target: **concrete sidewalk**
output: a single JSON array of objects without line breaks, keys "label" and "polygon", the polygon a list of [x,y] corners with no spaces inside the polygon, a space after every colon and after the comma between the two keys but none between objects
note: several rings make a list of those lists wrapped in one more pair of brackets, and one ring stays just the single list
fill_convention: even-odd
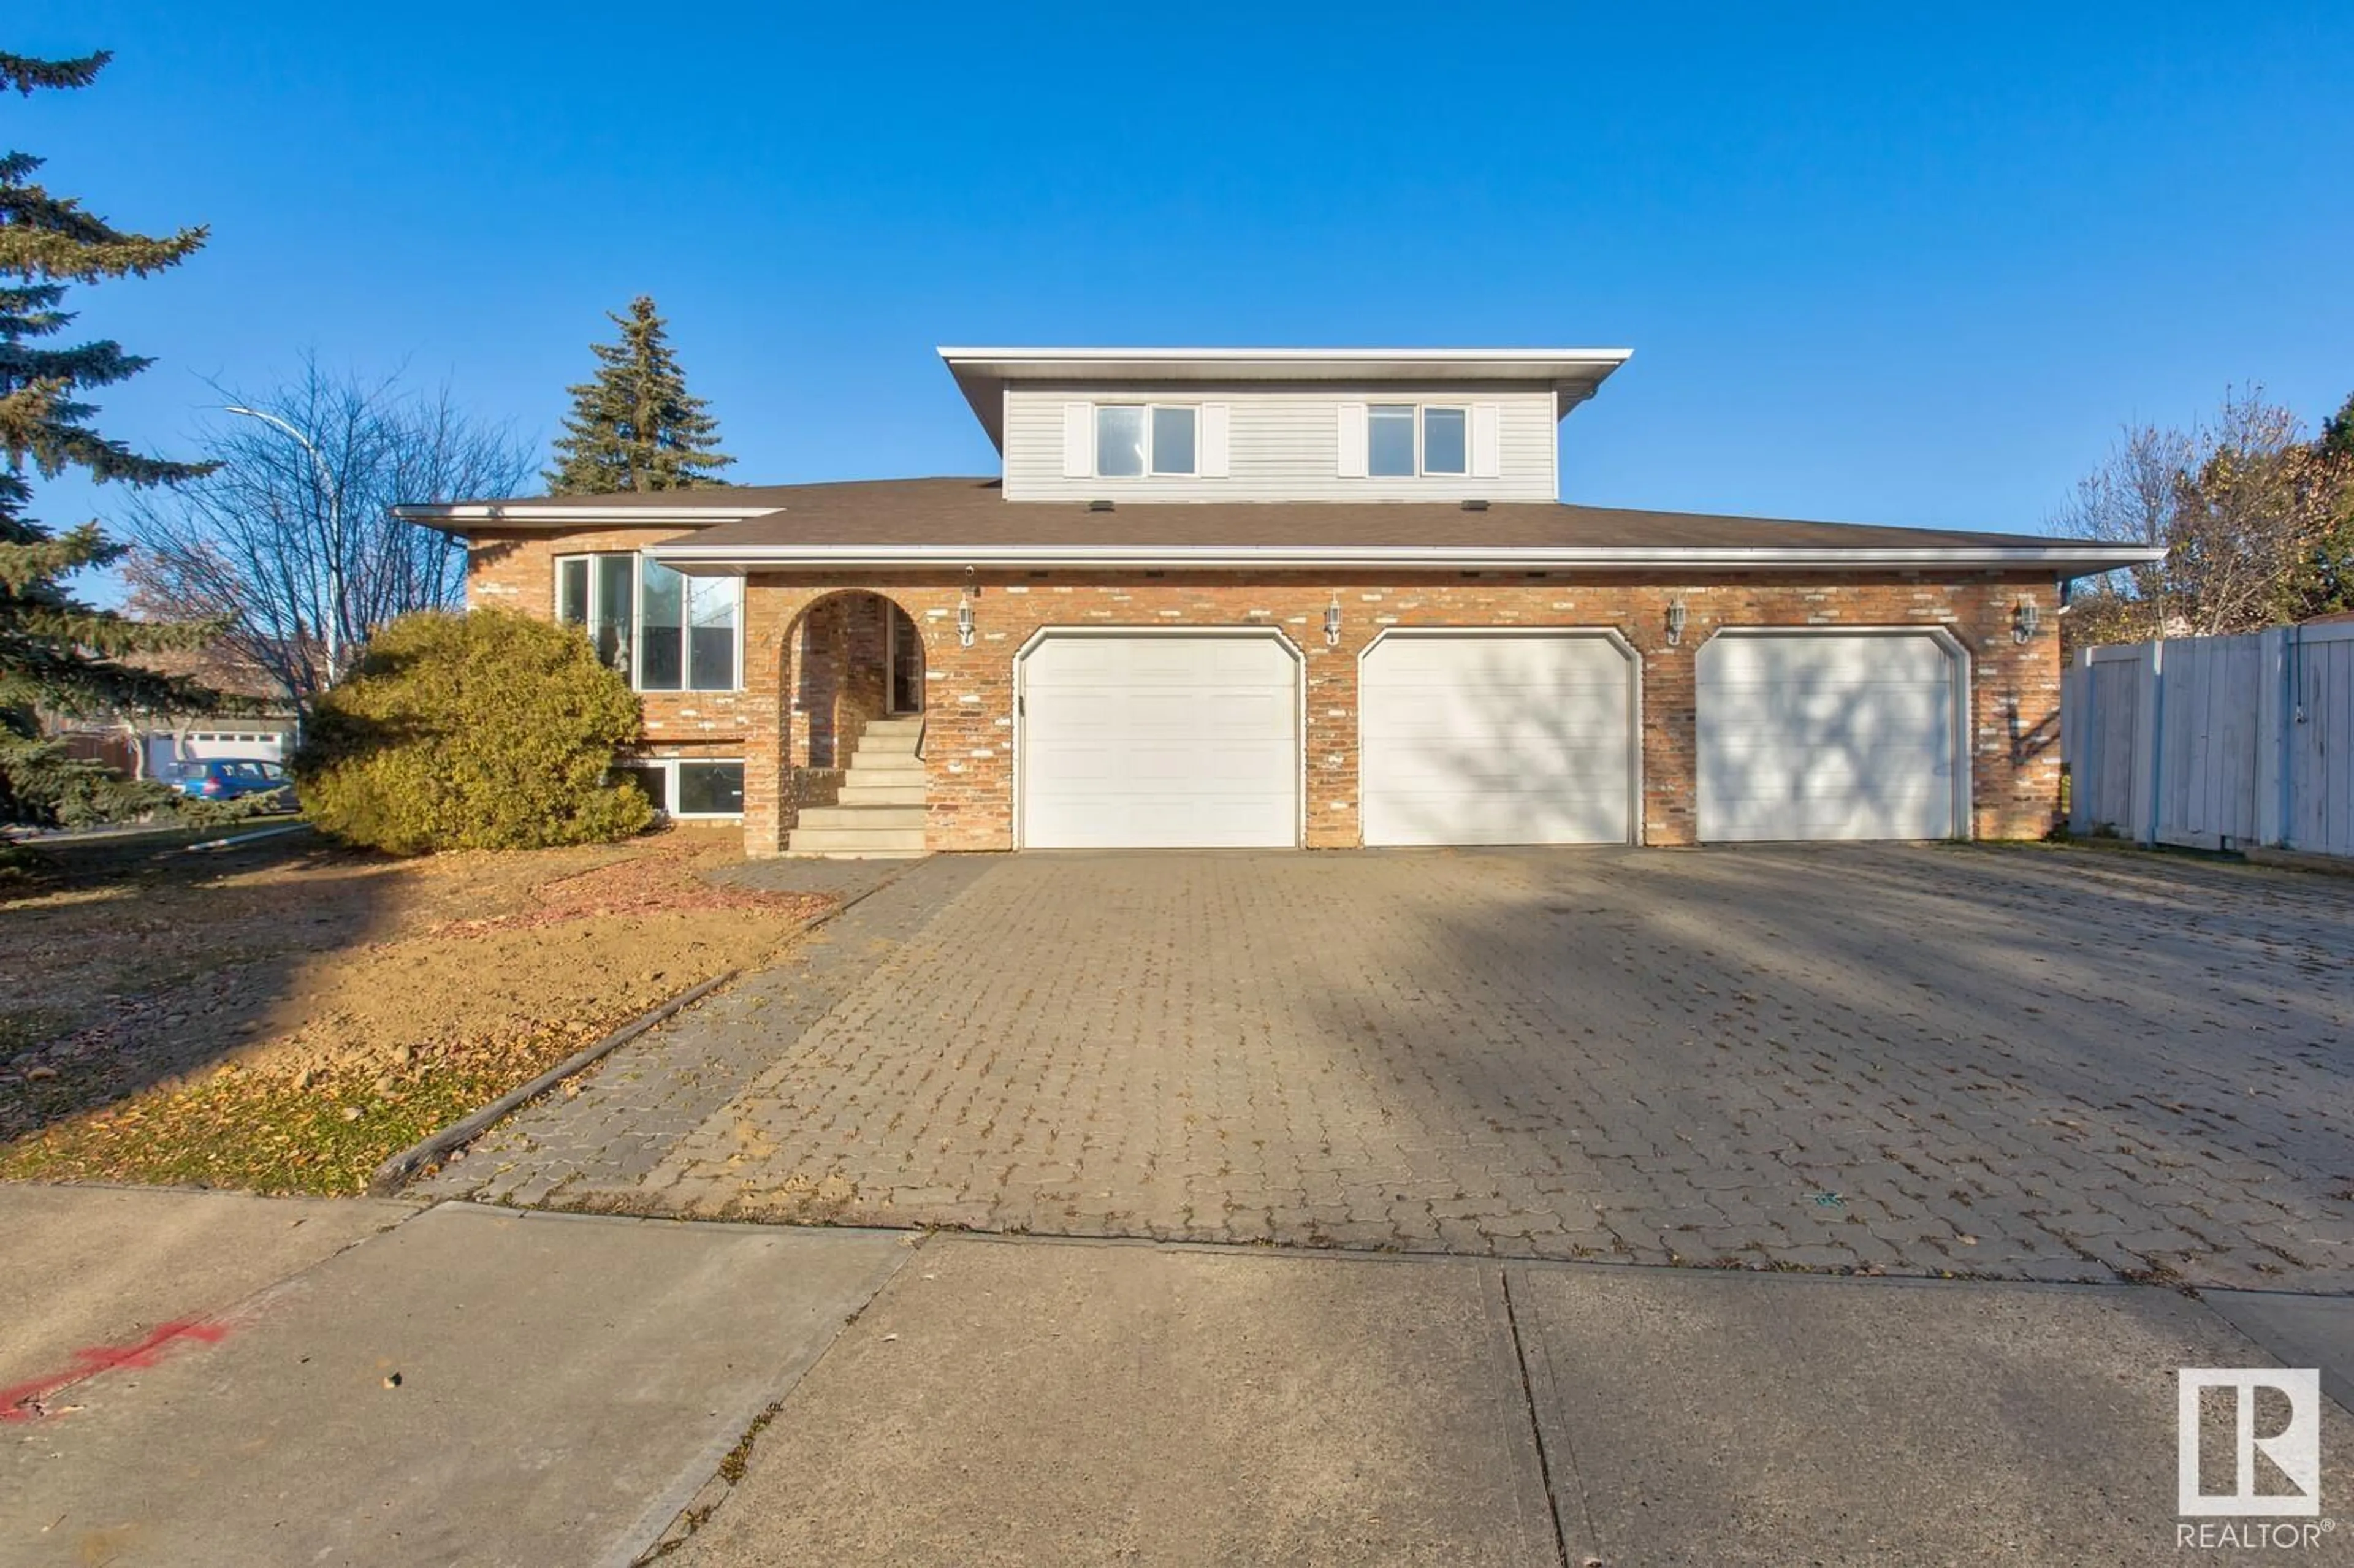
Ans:
[{"label": "concrete sidewalk", "polygon": [[247,1568],[259,1563],[627,1565],[654,1543],[758,1418],[913,1250],[902,1235],[519,1214],[484,1207],[446,1204],[193,1322],[137,1357],[50,1391],[37,1414],[0,1424],[11,1448],[0,1485],[0,1563]]},{"label": "concrete sidewalk", "polygon": [[[812,1372],[756,1447],[746,1478],[688,1545],[696,1564],[1356,1563],[1518,1564],[2177,1563],[2201,1558],[2175,1543],[2175,1370],[2181,1365],[2273,1365],[2262,1349],[2189,1297],[2148,1288],[1893,1280],[1457,1259],[1331,1256],[935,1237]],[[2354,1421],[2326,1406],[2324,1499],[2354,1497]],[[2298,1563],[2354,1561],[2333,1535]],[[2343,1351],[2349,1320],[2338,1301],[2335,1343]]]},{"label": "concrete sidewalk", "polygon": [[[0,1189],[16,1282],[0,1309],[46,1308],[7,1370],[45,1390],[0,1421],[0,1561],[14,1564],[627,1564],[660,1552],[694,1564],[1334,1563],[1558,1564],[2164,1562],[2221,1560],[2175,1544],[2175,1370],[2184,1365],[2321,1364],[2335,1389],[2354,1367],[2354,1305],[2340,1298],[2193,1298],[2158,1288],[1922,1281],[759,1227],[525,1213],[459,1203],[426,1211],[90,1190]],[[2325,1407],[2323,1511],[2354,1495],[2354,1421]],[[51,1298],[21,1276],[75,1280],[105,1266],[117,1286]],[[133,1347],[176,1325],[138,1354],[49,1363],[69,1341]],[[2354,1562],[2334,1530],[2287,1561]],[[215,1267],[175,1266],[207,1233],[219,1243]]]},{"label": "concrete sidewalk", "polygon": [[421,1205],[402,1201],[288,1199],[122,1188],[0,1185],[0,1227],[7,1266],[0,1269],[0,1391],[39,1382],[73,1368],[78,1352],[130,1347],[177,1321],[217,1315],[280,1279],[313,1266],[416,1213]]}]

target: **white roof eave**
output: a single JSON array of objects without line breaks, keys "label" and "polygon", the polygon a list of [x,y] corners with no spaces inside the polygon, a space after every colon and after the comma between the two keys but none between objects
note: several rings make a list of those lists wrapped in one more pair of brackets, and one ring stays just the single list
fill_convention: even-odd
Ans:
[{"label": "white roof eave", "polygon": [[1087,384],[1265,382],[1509,382],[1566,391],[1563,413],[1597,390],[1601,383],[1632,356],[1632,349],[1620,347],[1451,348],[972,347],[944,345],[937,349],[994,446],[1002,451],[1002,393],[1012,382]]},{"label": "white roof eave", "polygon": [[391,508],[392,515],[401,520],[429,525],[448,525],[472,523],[522,526],[560,523],[587,523],[622,525],[705,524],[741,521],[779,511],[774,503],[750,506],[713,504],[620,507],[593,503],[553,503],[529,501],[446,504],[407,503]]},{"label": "white roof eave", "polygon": [[1361,567],[1414,570],[1636,569],[1691,567],[1734,570],[1774,568],[1829,569],[1950,567],[2043,569],[2088,575],[2153,561],[2163,554],[2143,546],[1562,546],[1558,547],[1025,546],[724,546],[682,541],[652,547],[651,554],[667,564],[741,570],[801,567],[826,569],[879,567],[1074,568],[1309,570]]}]

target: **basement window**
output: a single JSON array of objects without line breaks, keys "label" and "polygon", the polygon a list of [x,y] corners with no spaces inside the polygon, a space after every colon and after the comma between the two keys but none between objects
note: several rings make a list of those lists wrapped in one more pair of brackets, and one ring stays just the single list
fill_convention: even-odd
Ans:
[{"label": "basement window", "polygon": [[743,813],[745,764],[739,760],[642,758],[617,765],[612,772],[635,781],[657,810],[671,818],[683,820],[739,818]]}]

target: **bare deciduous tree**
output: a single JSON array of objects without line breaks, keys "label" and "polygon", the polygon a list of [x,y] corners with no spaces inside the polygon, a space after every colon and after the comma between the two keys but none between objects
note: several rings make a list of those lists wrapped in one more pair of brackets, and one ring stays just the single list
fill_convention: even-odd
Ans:
[{"label": "bare deciduous tree", "polygon": [[328,372],[308,360],[297,376],[265,398],[239,397],[219,387],[226,404],[251,408],[293,427],[318,454],[270,422],[228,416],[202,429],[196,445],[216,471],[178,491],[133,496],[120,525],[136,547],[126,569],[135,609],[168,608],[174,616],[224,619],[228,646],[271,672],[306,711],[377,626],[410,610],[451,607],[462,600],[465,555],[459,541],[393,519],[391,505],[518,494],[534,476],[534,451],[504,428],[480,422],[457,406],[446,386],[424,392],[405,387],[398,375],[374,381]]},{"label": "bare deciduous tree", "polygon": [[2128,427],[2102,465],[2079,483],[2075,496],[2054,522],[2061,531],[2087,537],[2166,546],[2164,559],[2095,581],[2071,608],[2071,643],[2236,633],[2291,620],[2323,608],[2325,567],[2354,476],[2354,463],[2324,443],[2310,441],[2299,418],[2253,389],[2227,394],[2213,422],[2186,433],[2150,426]]}]

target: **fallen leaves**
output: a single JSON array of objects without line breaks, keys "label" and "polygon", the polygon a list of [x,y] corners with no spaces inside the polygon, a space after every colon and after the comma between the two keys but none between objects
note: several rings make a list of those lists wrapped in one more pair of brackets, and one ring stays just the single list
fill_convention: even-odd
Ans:
[{"label": "fallen leaves", "polygon": [[735,857],[723,839],[666,834],[600,850],[452,856],[386,865],[331,854],[167,884],[146,873],[132,906],[69,888],[16,905],[0,936],[0,960],[37,957],[42,972],[0,978],[0,1023],[51,1007],[23,1061],[0,1060],[0,1178],[152,1182],[326,1193],[358,1192],[382,1160],[536,1075],[630,1018],[716,974],[766,963],[834,900],[816,895],[760,893],[706,883],[696,868]]}]

